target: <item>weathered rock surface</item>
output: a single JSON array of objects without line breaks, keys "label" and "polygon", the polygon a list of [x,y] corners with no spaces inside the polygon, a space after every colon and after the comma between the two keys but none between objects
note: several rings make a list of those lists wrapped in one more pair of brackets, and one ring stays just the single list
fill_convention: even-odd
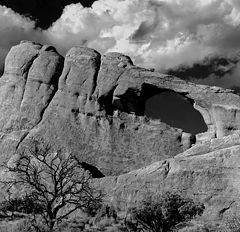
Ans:
[{"label": "weathered rock surface", "polygon": [[119,208],[124,209],[143,199],[146,195],[164,191],[180,191],[184,194],[196,198],[204,203],[206,207],[204,214],[205,219],[210,220],[220,220],[226,215],[238,211],[240,207],[239,201],[240,187],[240,174],[239,170],[240,164],[240,130],[236,133],[219,139],[214,139],[205,143],[199,144],[185,152],[173,158],[153,163],[153,164],[120,176],[103,178],[98,184],[104,187],[108,195],[110,201]]},{"label": "weathered rock surface", "polygon": [[12,48],[6,59],[4,75],[0,78],[0,94],[1,92],[0,103],[0,128],[1,132],[9,132],[27,129],[31,129],[41,121],[44,112],[57,90],[58,78],[62,71],[63,63],[63,59],[56,51],[53,47],[47,46],[43,46],[29,42],[24,42],[19,45]]},{"label": "weathered rock surface", "polygon": [[[95,166],[101,170],[105,175],[124,173],[143,166],[146,163],[151,163],[160,159],[170,157],[184,150],[183,149],[181,138],[182,131],[160,122],[152,123],[144,117],[132,114],[123,113],[117,108],[113,107],[112,101],[115,87],[119,78],[128,66],[133,66],[129,58],[119,54],[112,53],[101,58],[100,54],[91,49],[85,48],[72,48],[66,56],[63,72],[59,79],[59,83],[58,90],[55,94],[51,102],[45,111],[41,122],[31,130],[19,147],[28,143],[33,139],[43,140],[55,148],[64,148],[77,154],[83,161]],[[117,77],[113,76],[116,70]]]},{"label": "weathered rock surface", "polygon": [[12,145],[11,150],[16,150],[36,139],[43,141],[56,149],[61,148],[76,153],[83,161],[96,166],[106,175],[125,173],[153,162],[171,157],[186,150],[195,142],[193,136],[184,132],[179,128],[173,128],[158,120],[150,120],[144,116],[145,103],[148,98],[164,91],[169,91],[179,93],[187,100],[201,113],[208,128],[208,132],[196,135],[197,142],[216,137],[222,137],[239,129],[238,110],[240,106],[240,97],[230,90],[226,90],[216,87],[210,87],[186,82],[175,77],[169,76],[134,66],[130,58],[118,53],[110,53],[102,56],[95,50],[83,47],[75,47],[68,52],[64,61],[54,48],[30,42],[24,42],[12,48],[7,57],[4,74],[0,80],[0,131],[3,137],[0,141],[2,149],[11,149],[6,144]]},{"label": "weathered rock surface", "polygon": [[[78,47],[72,48],[67,54],[64,60],[53,47],[45,46],[31,42],[24,42],[12,48],[7,57],[3,76],[0,79],[0,137],[1,159],[3,163],[25,146],[37,140],[49,145],[54,149],[62,148],[66,151],[76,153],[80,160],[99,169],[106,176],[111,175],[115,176],[103,178],[100,183],[105,186],[112,200],[121,207],[125,207],[130,203],[142,197],[149,191],[159,191],[165,189],[178,189],[202,199],[208,207],[206,214],[219,216],[221,210],[239,197],[239,168],[240,160],[239,156],[240,144],[240,96],[229,90],[190,83],[169,75],[165,75],[135,66],[129,57],[118,53],[110,53],[101,56],[98,52],[90,48]],[[148,118],[144,115],[146,99],[166,91],[180,94],[184,100],[189,101],[195,109],[200,112],[207,126],[207,131],[196,135],[187,133],[180,128],[174,128],[161,121]]]}]

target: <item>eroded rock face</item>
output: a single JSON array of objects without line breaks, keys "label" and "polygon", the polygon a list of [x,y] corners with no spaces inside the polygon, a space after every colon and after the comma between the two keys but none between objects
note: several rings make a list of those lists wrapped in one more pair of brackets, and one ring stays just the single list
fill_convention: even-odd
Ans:
[{"label": "eroded rock face", "polygon": [[57,53],[55,49],[49,46],[42,46],[42,45],[29,42],[22,42],[19,46],[13,47],[6,58],[4,75],[0,79],[0,124],[0,130],[7,133],[15,131],[27,129],[27,130],[31,129],[41,121],[44,112],[57,90],[58,78],[62,71],[63,63],[63,58]]},{"label": "eroded rock face", "polygon": [[81,48],[73,48],[67,53],[62,74],[59,79],[59,87],[51,102],[45,111],[41,123],[31,130],[19,147],[19,149],[29,143],[34,139],[40,140],[50,144],[54,149],[61,148],[73,152],[83,161],[99,168],[104,175],[108,175],[124,173],[143,166],[147,163],[151,163],[160,159],[170,157],[182,151],[185,147],[181,140],[182,131],[160,122],[156,122],[152,123],[143,116],[139,116],[134,114],[128,114],[123,112],[112,104],[113,98],[113,93],[118,80],[128,67],[133,65],[129,57],[114,53],[101,57],[99,53],[91,49]]},{"label": "eroded rock face", "polygon": [[239,155],[240,151],[240,133],[239,131],[234,134],[221,138],[215,139],[198,144],[181,154],[171,159],[164,160],[120,176],[104,178],[96,183],[103,187],[107,191],[110,201],[118,208],[126,210],[129,206],[134,205],[137,201],[141,201],[145,197],[150,194],[154,194],[157,192],[172,191],[181,192],[186,195],[199,200],[205,204],[206,208],[203,217],[206,220],[221,220],[225,217],[239,211],[240,207],[239,203],[240,187],[239,183],[240,173],[239,171],[240,159]]},{"label": "eroded rock face", "polygon": [[[5,162],[13,155],[36,140],[57,149],[75,153],[83,164],[102,176],[114,175],[98,181],[99,186],[104,186],[111,200],[121,208],[125,208],[150,192],[156,192],[166,190],[180,190],[191,196],[195,196],[204,202],[207,207],[205,214],[206,218],[221,219],[227,211],[238,209],[239,187],[240,118],[239,114],[240,104],[240,96],[236,95],[233,91],[220,88],[194,84],[171,76],[134,66],[130,58],[122,54],[112,53],[101,55],[93,49],[82,47],[72,48],[67,54],[64,60],[53,47],[45,46],[31,42],[24,42],[12,48],[7,57],[3,76],[0,79],[0,141],[1,161]],[[144,115],[146,100],[165,91],[180,94],[185,101],[189,101],[196,110],[202,115],[207,127],[207,132],[196,134],[187,133],[180,128],[174,128],[159,120],[150,119]]]},{"label": "eroded rock face", "polygon": [[[65,60],[51,46],[44,46],[30,42],[24,42],[12,48],[6,59],[5,72],[0,81],[0,131],[2,135],[0,147],[4,148],[1,156],[5,156],[5,150],[10,149],[10,144],[14,147],[13,152],[29,144],[33,140],[39,140],[55,149],[61,148],[67,151],[76,153],[82,161],[95,166],[105,175],[114,175],[124,173],[167,158],[175,156],[197,143],[218,137],[223,137],[239,129],[239,123],[237,110],[240,106],[240,97],[231,91],[216,87],[203,86],[184,81],[172,76],[165,75],[138,67],[134,66],[130,58],[122,54],[116,53],[110,53],[101,56],[97,51],[84,47],[74,47],[67,54]],[[186,133],[180,128],[174,128],[159,120],[148,119],[144,114],[146,99],[164,91],[169,91],[180,94],[188,101],[201,113],[208,128],[207,132],[201,134],[193,135]]]}]

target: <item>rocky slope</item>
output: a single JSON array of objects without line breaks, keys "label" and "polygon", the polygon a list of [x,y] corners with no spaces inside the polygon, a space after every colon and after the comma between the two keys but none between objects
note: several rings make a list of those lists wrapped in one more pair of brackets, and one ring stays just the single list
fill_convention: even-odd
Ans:
[{"label": "rocky slope", "polygon": [[157,162],[150,165],[123,175],[112,177],[108,177],[101,179],[100,186],[104,186],[104,188],[108,194],[109,199],[117,208],[126,209],[130,206],[141,200],[148,195],[164,191],[173,191],[180,192],[184,195],[197,199],[204,203],[206,209],[203,216],[203,220],[221,220],[239,211],[240,172],[239,174],[240,160],[239,156],[240,152],[240,132],[218,139],[214,139],[205,143],[196,145],[187,151],[178,155],[173,158]]},{"label": "rocky slope", "polygon": [[[236,202],[239,196],[238,185],[240,133],[240,95],[235,95],[233,91],[220,88],[193,84],[174,77],[138,67],[134,65],[129,57],[118,53],[110,53],[101,56],[97,51],[83,47],[76,47],[71,49],[64,58],[52,47],[25,41],[11,49],[6,59],[4,73],[0,80],[0,138],[1,158],[2,162],[6,161],[13,155],[36,140],[53,148],[75,153],[82,161],[97,168],[106,176],[113,176],[101,179],[109,194],[111,200],[119,206],[124,208],[149,192],[161,191],[165,189],[180,189],[188,194],[195,195],[203,200],[208,207],[206,214],[221,217],[232,202]],[[164,92],[180,95],[194,107],[202,115],[208,131],[195,135],[187,133],[181,129],[172,127],[159,120],[152,120],[145,116],[146,99]]]}]

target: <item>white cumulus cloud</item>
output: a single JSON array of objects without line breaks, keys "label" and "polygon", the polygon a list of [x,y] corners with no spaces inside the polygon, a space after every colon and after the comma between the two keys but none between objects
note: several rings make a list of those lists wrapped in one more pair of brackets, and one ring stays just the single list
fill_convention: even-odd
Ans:
[{"label": "white cumulus cloud", "polygon": [[66,7],[60,19],[56,21],[50,29],[45,32],[50,41],[64,51],[68,49],[73,45],[87,45],[103,52],[113,51],[117,51],[125,53],[131,56],[137,64],[148,67],[152,66],[159,69],[172,67],[184,63],[190,63],[204,57],[209,54],[216,53],[231,52],[240,48],[240,7],[239,1],[234,0],[145,0],[99,0],[93,4],[92,8],[84,8],[79,4],[73,4]]}]

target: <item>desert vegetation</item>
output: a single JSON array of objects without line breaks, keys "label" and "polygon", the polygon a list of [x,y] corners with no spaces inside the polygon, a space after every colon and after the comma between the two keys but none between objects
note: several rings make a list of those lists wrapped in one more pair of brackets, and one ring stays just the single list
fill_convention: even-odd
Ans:
[{"label": "desert vegetation", "polygon": [[[41,230],[53,231],[55,225],[59,223],[78,210],[95,210],[101,204],[102,198],[101,192],[95,190],[91,183],[91,174],[82,168],[81,164],[77,158],[71,154],[65,153],[61,151],[51,152],[47,146],[42,147],[35,141],[32,147],[24,150],[18,157],[16,161],[4,166],[5,170],[4,180],[1,181],[5,190],[5,199],[1,205],[1,210],[6,216],[9,211],[13,217],[13,212],[24,213],[30,215],[32,224],[36,231],[43,231]],[[43,230],[41,225],[45,225]]]},{"label": "desert vegetation", "polygon": [[195,217],[195,216],[202,215],[205,207],[202,203],[198,203],[189,198],[185,198],[180,195],[176,193],[167,192],[161,195],[157,195],[153,196],[151,195],[139,203],[137,206],[130,208],[128,213],[130,220],[126,217],[126,224],[131,230],[138,231],[166,232],[175,230],[179,226],[183,223],[185,223]]},{"label": "desert vegetation", "polygon": [[61,150],[53,151],[47,146],[42,147],[39,142],[34,141],[31,147],[25,148],[5,165],[2,165],[3,173],[1,182],[2,192],[2,200],[0,204],[0,216],[6,220],[7,218],[9,223],[5,223],[6,228],[0,227],[0,231],[31,231],[42,232],[87,231],[91,232],[98,231],[113,231],[138,232],[142,231],[163,232],[172,231],[197,216],[201,216],[205,208],[203,204],[194,202],[191,198],[183,198],[180,194],[167,192],[161,195],[151,195],[134,206],[129,208],[126,212],[121,212],[111,205],[103,202],[104,194],[94,187],[91,173],[83,168],[77,157]]}]

